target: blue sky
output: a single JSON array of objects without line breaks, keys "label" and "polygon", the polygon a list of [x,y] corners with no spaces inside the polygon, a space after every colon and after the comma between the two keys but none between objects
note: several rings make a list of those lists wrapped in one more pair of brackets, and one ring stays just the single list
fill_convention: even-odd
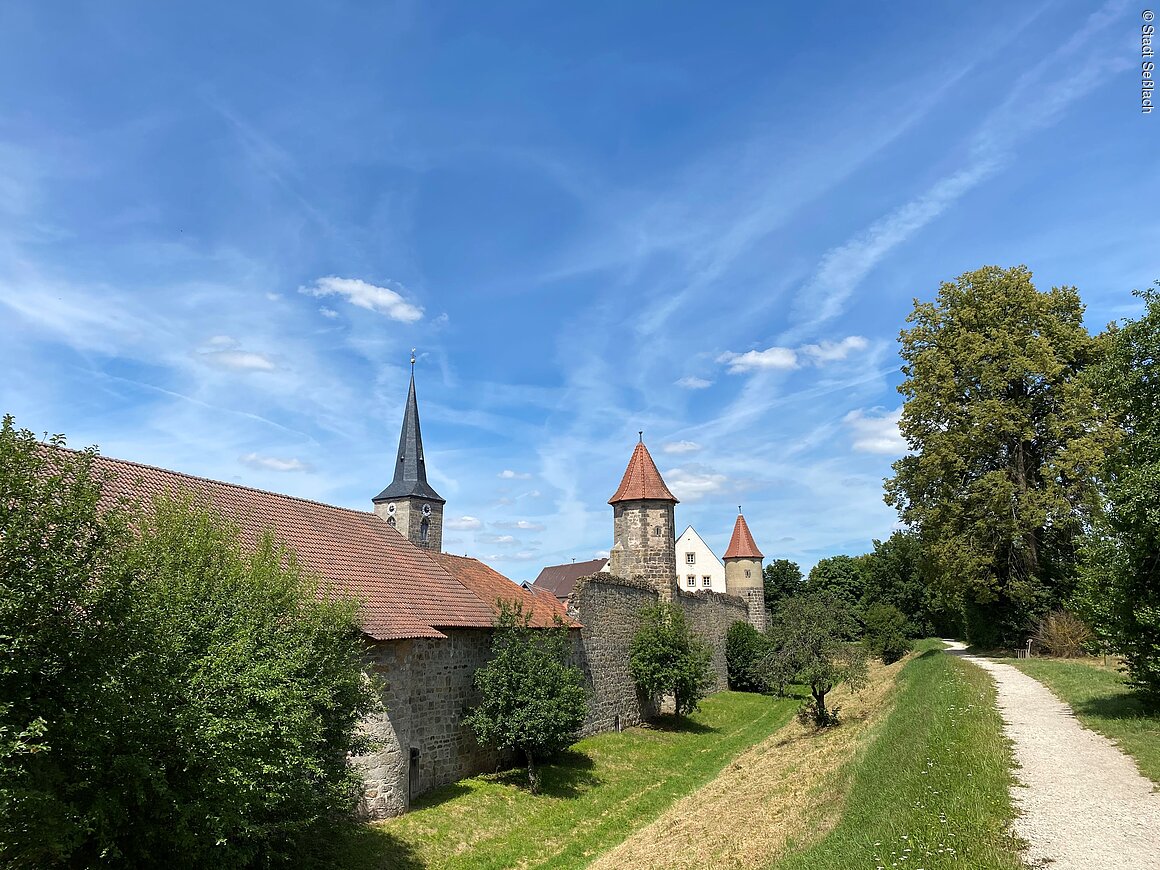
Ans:
[{"label": "blue sky", "polygon": [[896,526],[880,485],[904,447],[897,437],[898,333],[915,297],[932,299],[941,281],[985,264],[1028,264],[1040,286],[1079,286],[1092,330],[1137,310],[1129,291],[1159,278],[1160,118],[1139,113],[1140,6],[1126,3],[603,3],[565,4],[389,3],[172,4],[15,2],[0,7],[0,408],[23,426],[124,458],[365,510],[390,478],[413,346],[430,480],[447,500],[446,550],[479,556],[516,580],[533,578],[543,564],[591,557],[611,546],[611,496],[640,431],[678,498],[678,530],[691,523],[721,553],[740,503],[767,558],[790,557],[807,567],[826,555],[863,552]]}]

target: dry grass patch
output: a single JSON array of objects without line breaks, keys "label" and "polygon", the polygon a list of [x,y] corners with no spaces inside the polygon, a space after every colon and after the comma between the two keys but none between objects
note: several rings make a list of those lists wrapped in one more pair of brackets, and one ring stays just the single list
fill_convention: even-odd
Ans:
[{"label": "dry grass patch", "polygon": [[794,721],[735,759],[710,783],[678,801],[665,813],[591,865],[604,870],[624,868],[761,868],[790,850],[820,838],[838,822],[850,781],[851,761],[866,744],[870,733],[889,710],[896,678],[904,662],[886,666],[872,663],[869,686],[853,696],[840,687],[833,695],[841,707],[842,726],[820,732]]}]

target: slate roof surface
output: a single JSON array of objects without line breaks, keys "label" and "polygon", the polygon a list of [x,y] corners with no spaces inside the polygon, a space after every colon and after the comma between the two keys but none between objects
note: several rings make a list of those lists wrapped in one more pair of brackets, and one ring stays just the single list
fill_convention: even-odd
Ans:
[{"label": "slate roof surface", "polygon": [[576,562],[544,567],[533,583],[535,591],[546,591],[553,595],[556,599],[565,600],[571,595],[577,581],[584,577],[590,576],[600,571],[607,562],[607,559],[597,559],[581,562]]},{"label": "slate roof surface", "polygon": [[[488,628],[494,625],[491,588],[482,582],[467,585],[434,556],[416,546],[373,513],[358,511],[116,459],[97,457],[96,468],[109,474],[104,493],[109,505],[120,499],[145,504],[156,495],[190,493],[207,501],[213,508],[240,527],[244,544],[257,540],[267,530],[296,553],[303,566],[321,578],[325,588],[360,601],[359,619],[364,632],[375,640],[446,636],[436,627]],[[488,573],[490,585],[498,578],[509,585],[512,597],[536,601],[532,594],[478,562]],[[478,592],[488,588],[486,597]]]},{"label": "slate roof surface", "polygon": [[667,487],[645,445],[640,441],[635,448],[618,489],[608,503],[613,504],[624,501],[645,499],[670,501],[675,504],[679,502]]},{"label": "slate roof surface", "polygon": [[498,613],[497,599],[522,602],[525,611],[532,614],[531,626],[536,627],[552,627],[555,623],[554,617],[558,616],[567,625],[578,628],[578,624],[568,618],[566,610],[554,597],[537,595],[533,591],[514,583],[506,577],[475,558],[444,553],[431,554],[447,571],[480,598],[491,606],[493,613]]},{"label": "slate roof surface", "polygon": [[757,546],[742,513],[738,515],[729,545],[723,558],[753,558],[762,559],[763,555]]},{"label": "slate roof surface", "polygon": [[400,436],[393,481],[371,501],[375,503],[414,496],[442,503],[446,503],[427,481],[414,377],[412,373]]}]

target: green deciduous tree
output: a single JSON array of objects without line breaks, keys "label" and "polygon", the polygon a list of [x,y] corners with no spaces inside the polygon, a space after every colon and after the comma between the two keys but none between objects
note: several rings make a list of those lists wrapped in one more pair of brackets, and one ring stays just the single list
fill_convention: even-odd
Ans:
[{"label": "green deciduous tree", "polygon": [[1092,371],[1092,381],[1104,406],[1122,426],[1122,436],[1109,455],[1101,480],[1106,507],[1088,538],[1084,551],[1083,580],[1075,601],[1106,645],[1124,657],[1130,681],[1160,707],[1160,289],[1140,292],[1147,308],[1142,316],[1108,332],[1106,359]]},{"label": "green deciduous tree", "polygon": [[898,388],[906,397],[899,426],[911,453],[894,464],[895,476],[887,481],[886,499],[919,534],[935,581],[963,607],[969,640],[985,644],[1018,642],[1038,616],[1066,596],[1074,584],[1077,536],[1082,529],[1084,510],[1093,503],[1093,477],[1110,437],[1095,411],[1092,386],[1079,375],[1098,355],[1098,344],[1082,326],[1083,307],[1074,287],[1037,291],[1026,268],[984,267],[941,286],[935,303],[917,303],[900,338],[906,381]]},{"label": "green deciduous tree", "polygon": [[731,625],[726,634],[726,657],[729,687],[738,691],[763,692],[767,690],[766,684],[762,678],[759,666],[768,650],[769,643],[767,637],[753,627],[750,623],[737,621]]},{"label": "green deciduous tree", "polygon": [[763,572],[765,606],[770,610],[774,610],[782,599],[801,594],[803,577],[800,565],[788,559],[775,559],[764,567]]},{"label": "green deciduous tree", "polygon": [[587,715],[587,700],[582,671],[567,663],[568,631],[562,624],[552,628],[531,628],[531,613],[524,611],[521,602],[498,601],[499,610],[492,642],[492,659],[475,674],[475,684],[481,695],[481,702],[464,718],[481,743],[517,753],[526,760],[530,791],[537,794],[540,779],[535,763],[558,752],[573,742]]},{"label": "green deciduous tree", "polygon": [[690,630],[682,610],[675,605],[663,603],[642,609],[640,627],[632,643],[630,651],[630,669],[635,682],[644,694],[654,700],[669,693],[674,697],[676,714],[685,715],[694,711],[713,683],[711,667],[712,650]]},{"label": "green deciduous tree", "polygon": [[322,861],[321,844],[350,818],[360,789],[347,755],[366,747],[355,726],[375,698],[361,667],[362,647],[353,604],[320,596],[312,580],[268,537],[243,550],[236,530],[206,509],[181,500],[161,499],[140,513],[102,511],[100,477],[93,471],[93,455],[40,446],[31,433],[16,431],[9,418],[0,433],[0,771],[0,864],[19,867],[126,866],[240,867]]},{"label": "green deciduous tree", "polygon": [[863,619],[865,626],[863,642],[869,652],[873,655],[881,658],[885,664],[890,664],[902,658],[913,646],[907,634],[908,622],[906,615],[895,606],[884,603],[873,603],[865,609]]},{"label": "green deciduous tree", "polygon": [[864,610],[875,604],[888,604],[904,613],[908,622],[906,634],[921,637],[955,629],[955,619],[942,599],[938,589],[929,583],[919,537],[912,531],[895,531],[886,541],[873,540],[874,550],[862,560],[864,586],[862,602]]},{"label": "green deciduous tree", "polygon": [[[845,554],[822,559],[812,568],[807,578],[804,589],[805,594],[833,599],[841,603],[844,611],[852,617],[859,611],[865,588],[866,560],[862,557],[852,557]],[[860,626],[857,620],[852,618],[844,622],[848,632],[845,639],[852,639],[860,636]]]},{"label": "green deciduous tree", "polygon": [[788,599],[782,603],[770,631],[771,648],[762,667],[770,685],[783,686],[790,682],[806,684],[812,699],[802,708],[801,715],[821,728],[838,723],[838,708],[826,709],[826,697],[833,688],[844,683],[853,691],[863,688],[869,678],[865,652],[861,645],[843,641],[852,631],[853,618],[844,602],[834,597],[810,594]]}]

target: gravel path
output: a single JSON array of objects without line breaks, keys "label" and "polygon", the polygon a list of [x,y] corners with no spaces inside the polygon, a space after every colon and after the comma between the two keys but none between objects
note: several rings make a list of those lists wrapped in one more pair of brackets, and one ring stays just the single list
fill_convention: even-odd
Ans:
[{"label": "gravel path", "polygon": [[1071,710],[1040,683],[1011,666],[963,654],[964,644],[949,640],[951,654],[957,654],[988,671],[996,682],[998,706],[1019,767],[1016,773],[1019,782],[1011,791],[1020,814],[1014,822],[1015,833],[1030,843],[1024,858],[1031,867],[1047,866],[1054,870],[1101,870],[1105,868],[1160,869],[1160,796],[1131,760],[1106,738],[1079,725]]}]

